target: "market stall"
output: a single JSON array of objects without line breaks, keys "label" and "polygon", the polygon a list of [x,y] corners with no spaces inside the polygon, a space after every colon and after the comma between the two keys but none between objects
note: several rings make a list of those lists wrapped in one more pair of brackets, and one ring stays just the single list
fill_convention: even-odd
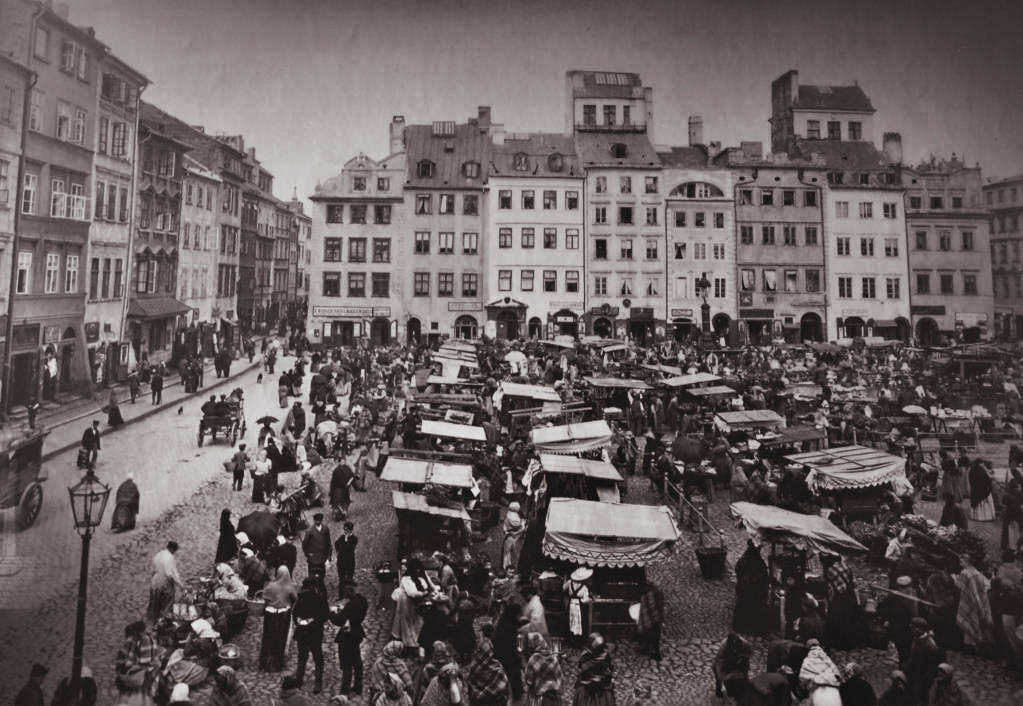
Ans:
[{"label": "market stall", "polygon": [[575,456],[541,453],[539,457],[539,471],[555,478],[548,478],[549,495],[553,497],[567,495],[576,498],[616,503],[620,502],[619,483],[624,483],[624,479],[614,466],[606,461],[580,458]]},{"label": "market stall", "polygon": [[606,447],[610,444],[612,436],[611,430],[606,421],[596,420],[582,423],[538,428],[530,431],[530,441],[535,447],[538,453],[561,454],[574,454]]},{"label": "market stall", "polygon": [[811,491],[831,499],[845,518],[862,519],[874,521],[882,503],[884,490],[902,488],[909,484],[905,474],[906,458],[868,447],[853,445],[810,452],[786,455],[786,461],[810,467],[806,482]]},{"label": "market stall", "polygon": [[410,491],[428,485],[437,485],[454,488],[467,489],[474,487],[472,466],[467,464],[455,464],[423,459],[390,457],[387,462],[380,476],[381,481],[397,483],[403,491]]},{"label": "market stall", "polygon": [[468,546],[471,529],[471,518],[464,506],[455,503],[445,504],[434,504],[426,495],[396,491],[392,491],[392,502],[398,521],[398,558],[405,558],[417,551],[427,553],[438,550],[449,552]]},{"label": "market stall", "polygon": [[584,377],[584,382],[588,384],[590,389],[590,401],[606,418],[619,420],[623,419],[630,403],[629,394],[637,392],[645,393],[652,389],[644,380],[615,377]]},{"label": "market stall", "polygon": [[739,431],[773,431],[784,428],[786,424],[785,419],[777,413],[771,410],[745,410],[741,411],[720,412],[715,415],[715,424],[722,433],[728,434]]},{"label": "market stall", "polygon": [[503,381],[494,394],[494,407],[501,425],[507,427],[511,436],[518,436],[522,419],[528,422],[530,414],[545,412],[551,413],[562,408],[562,399],[558,392],[552,387]]}]

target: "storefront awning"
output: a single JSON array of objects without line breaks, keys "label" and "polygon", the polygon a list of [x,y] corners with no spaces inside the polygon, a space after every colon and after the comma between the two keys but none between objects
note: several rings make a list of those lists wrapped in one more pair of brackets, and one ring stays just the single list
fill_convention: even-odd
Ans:
[{"label": "storefront awning", "polygon": [[875,319],[873,325],[874,328],[896,328],[899,326],[895,320]]},{"label": "storefront awning", "polygon": [[138,319],[148,320],[165,318],[186,313],[192,310],[190,306],[172,297],[156,297],[144,299],[132,299],[129,304],[128,317]]}]

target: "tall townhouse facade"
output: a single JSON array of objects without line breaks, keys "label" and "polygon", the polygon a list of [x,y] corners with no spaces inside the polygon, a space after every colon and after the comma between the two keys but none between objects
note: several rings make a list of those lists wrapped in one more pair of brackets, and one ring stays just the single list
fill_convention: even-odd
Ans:
[{"label": "tall townhouse facade", "polygon": [[480,240],[463,244],[482,251],[486,276],[486,331],[493,337],[512,340],[521,337],[544,339],[557,335],[578,336],[580,318],[584,310],[583,288],[582,205],[583,178],[574,151],[574,141],[570,136],[538,133],[515,135],[496,132],[489,167],[489,191],[486,204],[487,228],[477,236]]},{"label": "tall townhouse facade", "polygon": [[405,197],[412,208],[408,224],[411,231],[401,238],[398,247],[411,250],[411,280],[404,283],[411,290],[406,331],[418,329],[430,342],[444,335],[471,340],[477,339],[484,331],[486,276],[479,242],[486,223],[484,208],[489,166],[492,152],[490,107],[480,106],[477,116],[460,125],[452,121],[439,121],[429,125],[407,125],[404,130],[407,165]]},{"label": "tall townhouse facade", "polygon": [[139,130],[139,153],[138,204],[134,239],[130,297],[127,316],[129,335],[134,352],[138,359],[146,356],[151,363],[162,361],[174,365],[185,352],[183,346],[175,344],[179,333],[186,330],[191,307],[178,299],[178,276],[183,184],[185,174],[184,157],[191,147],[164,132],[164,124],[146,103],[142,103]]},{"label": "tall townhouse facade", "polygon": [[351,345],[361,338],[367,338],[378,346],[395,339],[412,344],[419,342],[425,334],[417,309],[412,309],[412,230],[402,188],[407,175],[403,140],[404,120],[398,115],[391,122],[391,154],[379,161],[361,154],[347,161],[339,174],[318,185],[312,195],[311,238],[308,242],[309,262],[305,267],[309,283],[307,334],[311,344],[328,346]]},{"label": "tall townhouse facade", "polygon": [[272,281],[273,285],[272,321],[287,319],[293,310],[294,298],[291,282],[293,276],[292,257],[294,246],[292,223],[292,215],[285,202],[275,201],[273,207],[272,233],[274,242]]},{"label": "tall townhouse facade", "polygon": [[86,392],[91,386],[91,372],[85,342],[85,272],[90,225],[92,221],[93,161],[95,146],[99,74],[97,67],[107,48],[89,31],[69,23],[66,11],[22,0],[4,0],[0,8],[0,51],[35,73],[36,81],[30,92],[24,148],[24,164],[17,202],[17,273],[13,305],[12,370],[8,402],[11,406],[23,405],[39,392],[52,399],[62,392]]},{"label": "tall townhouse facade", "polygon": [[667,336],[680,342],[689,341],[703,331],[703,301],[699,286],[705,278],[708,283],[708,330],[719,336],[727,336],[735,320],[738,302],[734,276],[736,259],[734,207],[732,200],[732,175],[729,170],[711,164],[707,147],[702,145],[698,135],[692,135],[696,138],[689,147],[677,147],[659,153],[663,169],[661,176],[665,193],[663,221],[666,237],[664,256],[666,263],[666,280],[664,288],[667,316]]},{"label": "tall townhouse facade", "polygon": [[310,284],[308,274],[308,268],[311,263],[312,218],[305,211],[304,203],[295,196],[284,205],[291,215],[291,235],[292,249],[289,279],[289,295],[293,303],[289,316],[299,321],[306,320]]},{"label": "tall townhouse facade", "polygon": [[130,344],[124,324],[126,312],[126,273],[131,257],[132,220],[136,197],[135,184],[138,154],[135,141],[138,134],[139,96],[148,84],[148,79],[108,52],[99,61],[99,93],[95,143],[93,217],[89,238],[87,294],[84,331],[93,382],[101,386],[126,378],[129,370],[128,348]]},{"label": "tall townhouse facade", "polygon": [[901,169],[901,180],[904,188],[908,241],[912,333],[922,345],[934,345],[942,335],[950,340],[965,332],[970,336],[987,337],[995,333],[995,317],[992,266],[993,257],[988,232],[989,214],[984,210],[981,167],[968,167],[953,156],[950,160],[933,160]]},{"label": "tall townhouse facade", "polygon": [[1013,177],[990,181],[982,186],[985,207],[989,210],[988,232],[989,236],[993,282],[994,306],[994,331],[1002,337],[1017,339],[1023,334],[1023,263],[1020,252],[1023,247],[1023,232],[1020,227],[1023,222],[1023,174]]},{"label": "tall townhouse facade", "polygon": [[567,113],[568,126],[574,138],[577,158],[585,175],[584,294],[584,325],[580,332],[605,336],[630,337],[642,345],[664,336],[667,316],[664,292],[666,273],[664,253],[665,234],[662,222],[664,194],[661,182],[661,164],[648,132],[652,124],[652,89],[643,86],[638,74],[613,72],[571,71],[566,73]]},{"label": "tall townhouse facade", "polygon": [[184,168],[178,279],[179,299],[191,308],[184,319],[187,329],[179,340],[187,355],[212,356],[217,349],[220,323],[217,312],[218,254],[221,238],[218,221],[220,197],[219,190],[221,179],[212,171],[186,153],[184,157]]}]

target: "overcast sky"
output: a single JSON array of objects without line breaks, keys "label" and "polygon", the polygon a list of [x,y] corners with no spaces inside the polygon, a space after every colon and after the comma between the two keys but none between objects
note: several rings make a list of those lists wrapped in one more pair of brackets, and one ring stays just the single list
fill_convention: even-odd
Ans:
[{"label": "overcast sky", "polygon": [[474,0],[70,0],[71,21],[96,28],[98,38],[153,82],[143,98],[208,132],[242,134],[276,178],[276,196],[289,199],[295,187],[303,198],[360,151],[378,159],[387,155],[387,127],[393,115],[404,115],[409,124],[474,117],[478,105],[492,105],[494,120],[514,132],[565,129],[565,70],[586,69],[637,72],[654,93],[654,140],[658,145],[686,144],[688,115],[702,114],[705,139],[735,146],[741,140],[761,140],[769,150],[770,82],[789,69],[799,69],[802,84],[862,85],[877,110],[878,131],[901,131],[906,161],[955,154],[982,165],[986,177],[1023,174],[1023,4],[1015,0],[928,1],[678,0],[597,0],[489,2]]}]

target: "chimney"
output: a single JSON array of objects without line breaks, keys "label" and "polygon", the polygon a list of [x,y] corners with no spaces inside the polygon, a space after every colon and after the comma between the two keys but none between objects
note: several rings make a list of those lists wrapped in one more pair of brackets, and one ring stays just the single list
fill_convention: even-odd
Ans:
[{"label": "chimney", "polygon": [[688,121],[688,143],[691,148],[699,145],[703,145],[703,125],[702,116],[698,115],[690,115]]},{"label": "chimney", "polygon": [[888,164],[901,164],[903,160],[903,156],[901,138],[901,134],[897,132],[885,132],[883,136],[883,152],[885,160]]},{"label": "chimney", "polygon": [[405,119],[403,115],[396,115],[392,117],[389,129],[389,138],[390,150],[389,154],[395,154],[405,151]]},{"label": "chimney", "polygon": [[481,131],[488,131],[491,125],[491,106],[478,106],[478,125]]}]

